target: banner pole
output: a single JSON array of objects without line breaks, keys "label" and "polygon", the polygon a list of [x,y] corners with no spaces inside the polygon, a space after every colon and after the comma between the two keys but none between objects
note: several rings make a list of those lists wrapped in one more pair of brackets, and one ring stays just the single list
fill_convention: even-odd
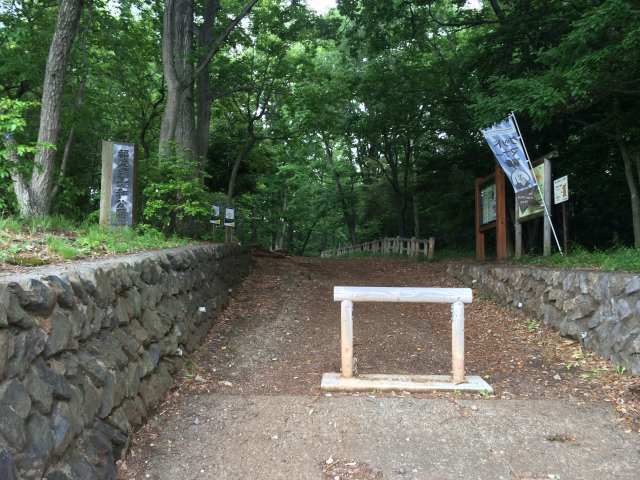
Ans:
[{"label": "banner pole", "polygon": [[554,225],[549,213],[549,211],[544,198],[544,193],[542,191],[535,175],[534,168],[527,150],[526,145],[520,131],[516,116],[514,112],[511,112],[510,116],[513,118],[516,129],[526,155],[529,166],[534,180],[539,193],[544,210],[545,214],[548,218],[555,241],[559,251],[562,256],[564,256],[564,253],[560,245],[558,237],[556,233]]}]

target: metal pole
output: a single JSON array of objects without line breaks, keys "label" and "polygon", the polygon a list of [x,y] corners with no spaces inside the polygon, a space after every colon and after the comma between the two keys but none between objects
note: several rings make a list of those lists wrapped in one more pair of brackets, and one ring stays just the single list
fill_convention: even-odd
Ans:
[{"label": "metal pole", "polygon": [[544,198],[544,194],[541,189],[538,183],[537,179],[535,175],[534,168],[527,150],[526,145],[522,137],[516,117],[514,112],[511,112],[511,117],[513,118],[516,129],[526,155],[529,166],[543,205],[544,211],[549,221],[550,226],[559,251],[562,256],[564,256],[563,252],[552,221]]}]

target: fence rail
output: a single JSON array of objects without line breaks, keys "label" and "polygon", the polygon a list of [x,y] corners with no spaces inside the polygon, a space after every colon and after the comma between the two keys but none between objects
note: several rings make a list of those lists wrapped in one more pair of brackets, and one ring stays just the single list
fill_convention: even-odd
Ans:
[{"label": "fence rail", "polygon": [[355,253],[366,252],[385,254],[404,254],[408,256],[418,256],[422,255],[432,259],[434,255],[435,241],[434,236],[426,239],[395,237],[389,237],[355,245],[340,247],[321,252],[321,257],[325,258],[329,257],[350,255]]}]

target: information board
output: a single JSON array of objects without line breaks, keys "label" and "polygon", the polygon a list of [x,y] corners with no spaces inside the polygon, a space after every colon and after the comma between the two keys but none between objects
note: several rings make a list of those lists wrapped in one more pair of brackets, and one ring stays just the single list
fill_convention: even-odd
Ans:
[{"label": "information board", "polygon": [[495,221],[496,219],[496,187],[495,183],[489,185],[482,189],[480,194],[481,204],[481,224],[485,225]]},{"label": "information board", "polygon": [[534,167],[533,171],[540,188],[535,187],[527,192],[518,193],[518,220],[533,218],[542,215],[544,212],[540,191],[544,192],[544,162]]},{"label": "information board", "polygon": [[569,200],[568,180],[568,176],[564,176],[554,180],[554,204],[559,204],[565,202]]}]

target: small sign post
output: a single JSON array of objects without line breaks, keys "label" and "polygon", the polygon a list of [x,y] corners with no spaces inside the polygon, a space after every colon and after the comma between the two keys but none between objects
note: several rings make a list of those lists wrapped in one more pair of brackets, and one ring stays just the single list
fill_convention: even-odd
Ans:
[{"label": "small sign post", "polygon": [[563,242],[565,251],[567,250],[568,244],[568,208],[567,208],[569,197],[568,176],[564,176],[559,178],[554,181],[554,204],[561,204],[562,208],[563,226]]},{"label": "small sign post", "polygon": [[231,243],[233,236],[233,230],[235,226],[235,209],[232,207],[226,207],[225,210],[224,226],[225,228],[225,243]]},{"label": "small sign post", "polygon": [[212,207],[212,211],[211,215],[210,222],[212,225],[212,235],[215,235],[215,231],[216,225],[221,225],[220,212],[220,206],[213,203]]}]

